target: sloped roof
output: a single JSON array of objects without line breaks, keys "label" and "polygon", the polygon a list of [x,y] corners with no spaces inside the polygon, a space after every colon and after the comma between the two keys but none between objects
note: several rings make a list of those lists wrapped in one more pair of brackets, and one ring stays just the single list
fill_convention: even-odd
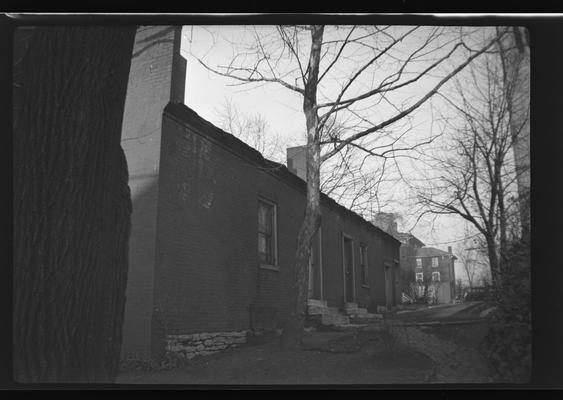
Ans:
[{"label": "sloped roof", "polygon": [[420,246],[424,246],[424,244],[422,241],[412,234],[407,232],[399,232],[395,235],[394,236],[403,243],[405,243],[411,239],[414,239],[420,243]]},{"label": "sloped roof", "polygon": [[455,259],[458,258],[454,256],[454,255],[442,250],[431,247],[422,247],[416,249],[416,257],[430,257],[447,256],[451,256]]}]

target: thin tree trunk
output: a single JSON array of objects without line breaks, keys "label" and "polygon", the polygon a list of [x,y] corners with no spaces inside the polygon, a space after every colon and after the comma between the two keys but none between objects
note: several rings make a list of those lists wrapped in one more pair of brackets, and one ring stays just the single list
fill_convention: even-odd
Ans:
[{"label": "thin tree trunk", "polygon": [[135,31],[133,26],[124,28],[106,27],[37,27],[29,39],[25,57],[15,60],[14,71],[14,289],[13,334],[14,377],[19,382],[112,382],[118,371],[127,271],[127,244],[129,235],[131,206],[126,160],[120,145],[122,118]]},{"label": "thin tree trunk", "polygon": [[487,246],[487,250],[491,272],[492,284],[498,288],[500,284],[500,276],[499,261],[497,253],[497,247],[494,238],[488,237],[486,238]]},{"label": "thin tree trunk", "polygon": [[295,278],[293,284],[293,301],[290,306],[290,312],[284,328],[281,340],[282,346],[286,348],[293,348],[301,346],[304,324],[307,308],[308,270],[312,240],[320,224],[320,147],[317,129],[318,125],[317,103],[316,94],[323,32],[324,26],[312,26],[312,43],[308,69],[309,73],[306,79],[303,108],[306,119],[307,135],[307,150],[306,154],[307,174],[307,192],[305,217],[298,235],[295,266]]}]

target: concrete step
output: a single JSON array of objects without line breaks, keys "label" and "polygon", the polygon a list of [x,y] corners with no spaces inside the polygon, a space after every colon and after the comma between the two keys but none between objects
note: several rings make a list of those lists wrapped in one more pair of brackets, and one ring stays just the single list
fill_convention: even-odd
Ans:
[{"label": "concrete step", "polygon": [[327,307],[327,301],[325,300],[312,299],[308,299],[307,301],[307,305],[310,306],[314,306]]},{"label": "concrete step", "polygon": [[344,307],[344,311],[348,314],[353,313],[358,309],[358,307],[357,303],[353,303],[349,302],[351,303],[345,303]]},{"label": "concrete step", "polygon": [[322,316],[322,325],[326,325],[350,324],[350,321],[348,317],[341,314],[325,314],[323,315]]},{"label": "concrete step", "polygon": [[346,324],[340,324],[334,325],[334,329],[338,331],[352,331],[364,328],[369,326],[366,324],[359,324],[350,323]]},{"label": "concrete step", "polygon": [[361,315],[368,314],[368,310],[365,308],[357,307],[359,308],[353,308],[345,309],[345,313],[348,315]]},{"label": "concrete step", "polygon": [[378,324],[382,323],[383,319],[382,315],[380,314],[356,314],[358,315],[349,316],[350,322],[353,323],[365,324],[369,323],[370,324],[374,324],[374,323]]},{"label": "concrete step", "polygon": [[307,310],[308,314],[311,315],[319,315],[326,314],[330,312],[328,308],[329,307],[324,306],[314,305],[308,305]]}]

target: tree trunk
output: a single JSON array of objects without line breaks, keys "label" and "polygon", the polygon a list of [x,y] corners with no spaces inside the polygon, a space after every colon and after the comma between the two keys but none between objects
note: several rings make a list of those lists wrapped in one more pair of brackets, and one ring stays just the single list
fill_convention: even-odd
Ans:
[{"label": "tree trunk", "polygon": [[285,324],[281,340],[282,346],[286,348],[295,348],[301,345],[305,318],[307,310],[308,278],[308,269],[312,240],[320,225],[320,148],[318,134],[318,121],[316,93],[317,88],[320,57],[324,26],[311,26],[312,43],[308,69],[309,73],[306,79],[303,108],[306,119],[307,135],[307,150],[306,154],[307,176],[307,192],[305,218],[300,228],[297,241],[296,259],[294,269],[295,276],[292,289],[293,297],[288,318]]},{"label": "tree trunk", "polygon": [[501,57],[504,75],[504,80],[509,108],[510,127],[513,138],[512,145],[515,159],[519,198],[519,207],[522,231],[522,237],[526,240],[530,235],[530,128],[529,124],[530,100],[530,47],[527,35],[526,28],[512,26],[510,34],[506,35],[504,40],[500,43]]},{"label": "tree trunk", "polygon": [[25,55],[14,60],[14,289],[13,334],[14,379],[20,382],[112,382],[118,371],[127,271],[127,246],[129,234],[131,206],[126,159],[120,145],[122,118],[135,31],[135,26],[125,28],[103,27],[37,27],[26,41]]},{"label": "tree trunk", "polygon": [[499,259],[497,253],[497,247],[494,238],[486,237],[487,247],[487,251],[488,255],[491,274],[492,283],[494,287],[499,288],[500,282],[500,270]]}]

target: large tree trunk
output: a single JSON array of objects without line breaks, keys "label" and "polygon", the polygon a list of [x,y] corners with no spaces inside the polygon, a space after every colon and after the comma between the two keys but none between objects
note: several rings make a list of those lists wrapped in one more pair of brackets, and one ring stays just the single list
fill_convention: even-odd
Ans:
[{"label": "large tree trunk", "polygon": [[288,318],[285,324],[281,340],[282,346],[286,348],[295,348],[301,344],[305,318],[307,310],[308,278],[308,269],[312,240],[320,225],[320,148],[317,129],[318,125],[317,103],[316,96],[322,39],[324,26],[311,26],[312,43],[308,69],[309,73],[306,80],[303,108],[306,117],[307,137],[306,163],[307,167],[307,192],[305,217],[300,229],[297,240],[296,259],[294,269],[295,273],[292,290],[293,297]]},{"label": "large tree trunk", "polygon": [[115,379],[118,367],[127,273],[127,247],[130,225],[131,204],[126,161],[120,145],[121,127],[135,28],[103,27],[36,27],[25,43],[25,55],[14,60],[14,289],[13,334],[14,377],[19,382],[109,382]]},{"label": "large tree trunk", "polygon": [[516,166],[519,200],[520,217],[524,242],[530,235],[530,127],[529,123],[530,115],[530,47],[526,28],[520,27],[512,27],[510,34],[504,36],[504,40],[500,43],[501,57],[504,75],[504,80],[509,108],[510,127],[513,138],[512,144]]}]

